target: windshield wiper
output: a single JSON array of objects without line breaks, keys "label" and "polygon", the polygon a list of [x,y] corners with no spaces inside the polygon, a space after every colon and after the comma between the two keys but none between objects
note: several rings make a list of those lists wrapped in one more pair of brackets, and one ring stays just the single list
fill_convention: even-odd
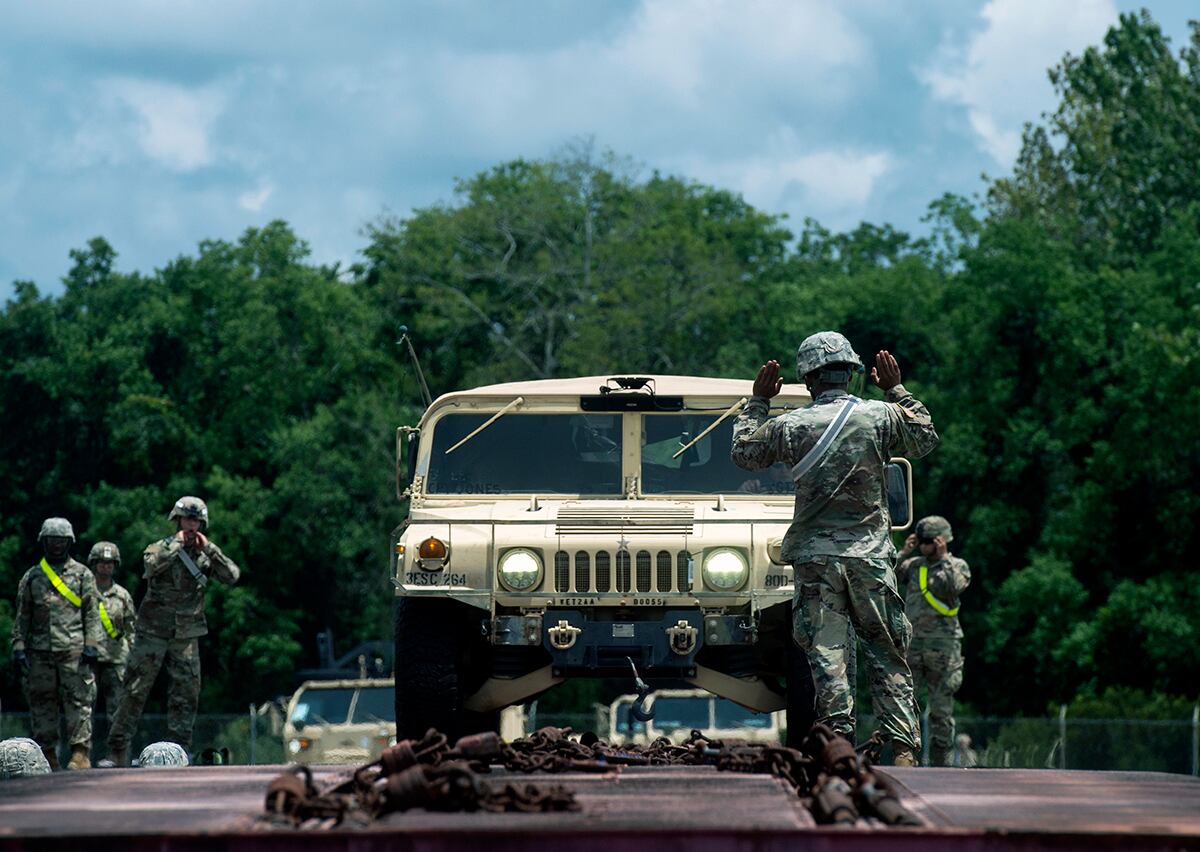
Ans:
[{"label": "windshield wiper", "polygon": [[445,453],[447,455],[455,451],[506,414],[523,404],[523,397],[517,397],[506,405],[490,418],[455,444],[446,450]]},{"label": "windshield wiper", "polygon": [[748,399],[744,397],[737,402],[723,413],[711,424],[692,440],[682,447],[671,456],[671,460],[677,458],[697,443],[711,432],[726,419],[741,410],[747,404]]}]

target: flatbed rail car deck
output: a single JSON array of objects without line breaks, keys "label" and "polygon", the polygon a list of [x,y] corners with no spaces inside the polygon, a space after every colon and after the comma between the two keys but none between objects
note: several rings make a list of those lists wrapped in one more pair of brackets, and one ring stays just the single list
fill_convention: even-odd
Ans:
[{"label": "flatbed rail car deck", "polygon": [[[719,772],[710,767],[633,767],[617,775],[576,774],[516,776],[515,780],[566,785],[575,791],[582,810],[575,813],[395,813],[365,828],[302,831],[267,827],[259,821],[267,786],[283,767],[225,767],[91,771],[0,781],[0,850],[121,850],[125,852],[196,850],[336,850],[340,852],[478,850],[570,850],[574,852],[663,849],[692,852],[780,850],[1069,849],[1200,849],[1200,778],[1159,773],[1014,770],[884,769],[900,785],[903,801],[924,823],[923,827],[889,828],[862,820],[857,827],[817,826],[784,784],[769,776]],[[315,773],[318,786],[345,768],[324,766]],[[501,770],[487,777],[497,780],[511,775]]]}]

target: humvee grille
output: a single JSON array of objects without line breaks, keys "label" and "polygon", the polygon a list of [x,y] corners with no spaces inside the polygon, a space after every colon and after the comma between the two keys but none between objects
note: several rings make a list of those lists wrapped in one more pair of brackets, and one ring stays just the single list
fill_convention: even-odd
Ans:
[{"label": "humvee grille", "polygon": [[694,511],[691,507],[678,507],[630,506],[618,508],[564,506],[559,509],[556,530],[556,535],[602,535],[625,530],[637,535],[689,535],[693,533]]},{"label": "humvee grille", "polygon": [[[603,551],[593,553],[585,551],[570,552],[561,550],[555,553],[553,578],[554,590],[560,593],[604,593],[614,591],[628,593],[635,590],[639,593],[686,593],[692,590],[691,569],[691,554],[686,551],[673,552],[665,550],[655,552],[640,550],[633,554],[623,549],[614,553]],[[613,578],[613,562],[616,567],[615,585]],[[570,568],[574,564],[573,586]]]}]

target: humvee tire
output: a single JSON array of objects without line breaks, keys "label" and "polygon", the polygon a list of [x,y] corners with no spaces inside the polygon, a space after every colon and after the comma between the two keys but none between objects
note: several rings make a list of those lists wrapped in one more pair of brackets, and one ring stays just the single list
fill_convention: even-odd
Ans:
[{"label": "humvee tire", "polygon": [[395,640],[395,712],[397,740],[422,738],[430,728],[435,728],[447,736],[451,743],[461,736],[488,730],[498,731],[499,712],[477,713],[463,709],[462,703],[471,692],[468,668],[469,642],[475,641],[479,631],[464,617],[461,606],[452,601],[424,598],[399,598],[396,604],[394,616]]}]

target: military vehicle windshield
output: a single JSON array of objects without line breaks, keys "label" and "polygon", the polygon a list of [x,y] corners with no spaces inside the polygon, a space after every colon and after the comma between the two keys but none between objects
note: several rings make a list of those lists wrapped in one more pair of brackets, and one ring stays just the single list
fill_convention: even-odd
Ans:
[{"label": "military vehicle windshield", "polygon": [[772,715],[768,713],[760,713],[749,710],[727,699],[717,698],[714,707],[715,719],[714,728],[719,729],[730,729],[743,728],[766,729],[770,728],[772,723]]},{"label": "military vehicle windshield", "polygon": [[394,722],[394,689],[385,687],[364,687],[359,690],[359,696],[353,710],[352,723]]},{"label": "military vehicle windshield", "polygon": [[746,471],[736,466],[730,458],[734,418],[728,418],[698,442],[676,457],[675,453],[690,442],[714,422],[720,414],[683,413],[647,415],[644,419],[642,453],[642,490],[649,494],[734,494],[791,495],[795,490],[788,465],[778,464],[761,471]]},{"label": "military vehicle windshield", "polygon": [[706,729],[710,727],[709,710],[710,699],[706,697],[656,697],[654,703],[655,718],[653,724],[655,728],[668,733],[677,729]]},{"label": "military vehicle windshield", "polygon": [[328,689],[307,689],[297,698],[290,720],[296,727],[301,727],[305,724],[342,724],[347,721],[354,692],[353,688],[330,688]]},{"label": "military vehicle windshield", "polygon": [[621,495],[621,416],[609,414],[523,414],[515,411],[500,419],[448,455],[446,451],[488,420],[492,414],[449,414],[439,419],[435,426],[427,485],[427,494],[500,494],[515,493]]}]

